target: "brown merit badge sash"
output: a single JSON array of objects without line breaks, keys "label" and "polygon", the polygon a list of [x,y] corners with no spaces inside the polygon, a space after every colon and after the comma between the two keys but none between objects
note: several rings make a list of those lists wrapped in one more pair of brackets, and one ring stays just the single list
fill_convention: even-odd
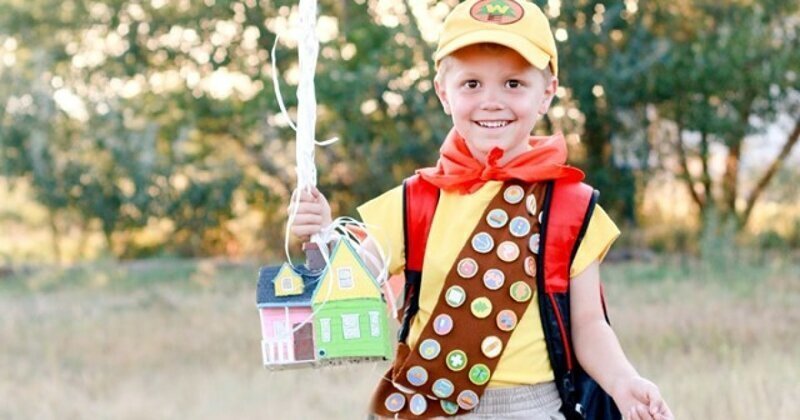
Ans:
[{"label": "brown merit badge sash", "polygon": [[518,181],[506,182],[488,206],[480,221],[448,273],[438,301],[413,350],[403,342],[398,343],[397,353],[393,366],[386,374],[374,394],[371,409],[376,415],[403,418],[425,418],[465,414],[476,407],[515,328],[531,301],[535,290],[541,209],[544,199],[545,183],[526,185]]}]

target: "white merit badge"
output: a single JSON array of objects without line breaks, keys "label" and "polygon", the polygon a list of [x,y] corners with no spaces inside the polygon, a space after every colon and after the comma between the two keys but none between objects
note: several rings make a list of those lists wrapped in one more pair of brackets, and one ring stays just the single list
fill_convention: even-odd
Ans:
[{"label": "white merit badge", "polygon": [[406,375],[408,382],[415,386],[420,386],[425,384],[428,380],[428,374],[426,369],[420,366],[414,366],[408,370]]},{"label": "white merit badge", "polygon": [[405,405],[405,401],[406,401],[405,397],[402,393],[398,392],[394,392],[387,397],[385,401],[385,406],[388,411],[395,413],[399,412]]},{"label": "white merit badge", "polygon": [[481,344],[481,352],[488,358],[492,359],[500,355],[503,348],[503,344],[499,337],[495,336],[489,336],[484,338]]},{"label": "white merit badge", "polygon": [[492,310],[492,304],[490,300],[486,297],[480,297],[475,299],[471,302],[470,307],[472,314],[477,318],[482,319],[486,318],[491,314]]},{"label": "white merit badge", "polygon": [[483,282],[486,287],[491,290],[496,290],[500,289],[503,285],[505,280],[505,275],[500,269],[493,268],[486,271],[483,276]]},{"label": "white merit badge", "polygon": [[432,360],[436,358],[440,354],[441,350],[441,346],[436,340],[428,338],[424,340],[419,347],[419,353],[422,358],[428,360]]},{"label": "white merit badge", "polygon": [[416,394],[411,397],[409,404],[409,408],[412,414],[417,415],[417,416],[423,414],[427,409],[427,401],[425,397],[421,394]]},{"label": "white merit badge", "polygon": [[524,196],[524,191],[522,187],[517,185],[514,185],[507,187],[505,191],[503,196],[505,201],[510,204],[518,204],[523,200]]},{"label": "white merit badge", "polygon": [[520,251],[519,246],[515,243],[511,241],[504,241],[498,246],[497,250],[497,254],[500,259],[505,262],[512,262],[516,260],[520,255]]},{"label": "white merit badge", "polygon": [[451,396],[454,392],[455,388],[452,382],[444,378],[440,378],[435,381],[432,386],[432,391],[435,396],[441,398],[447,398]]},{"label": "white merit badge", "polygon": [[537,270],[536,261],[534,257],[533,256],[529,256],[524,259],[524,270],[527,275],[531,277],[535,277],[536,275]]},{"label": "white merit badge", "polygon": [[446,314],[440,314],[434,319],[434,323],[433,327],[434,331],[437,335],[443,336],[448,334],[452,331],[454,324],[452,317]]},{"label": "white merit badge", "polygon": [[494,241],[492,237],[488,233],[484,232],[480,232],[475,235],[472,239],[471,243],[474,250],[479,253],[484,254],[490,253],[494,246]]},{"label": "white merit badge", "polygon": [[521,238],[526,236],[530,233],[531,227],[529,220],[525,217],[521,216],[517,216],[510,221],[509,228],[510,232],[514,237]]},{"label": "white merit badge", "polygon": [[529,240],[529,248],[532,253],[537,254],[539,253],[540,241],[540,235],[537,233],[531,236]]},{"label": "white merit badge", "polygon": [[509,216],[503,209],[494,209],[489,212],[486,218],[486,221],[489,226],[496,229],[501,228],[506,225]]},{"label": "white merit badge", "polygon": [[537,201],[535,195],[531,194],[526,198],[526,208],[531,216],[536,216],[537,210]]},{"label": "white merit badge", "polygon": [[465,410],[471,410],[477,406],[479,401],[479,397],[474,391],[470,390],[465,390],[460,392],[457,398],[457,402],[460,407]]},{"label": "white merit badge", "polygon": [[458,262],[457,269],[457,273],[463,278],[468,279],[473,277],[477,274],[478,270],[478,264],[474,259],[470,258],[465,258]]}]

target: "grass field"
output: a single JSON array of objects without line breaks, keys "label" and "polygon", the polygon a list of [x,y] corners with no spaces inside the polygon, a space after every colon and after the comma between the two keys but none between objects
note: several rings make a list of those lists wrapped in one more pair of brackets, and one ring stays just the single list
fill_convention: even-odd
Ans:
[{"label": "grass field", "polygon": [[[369,393],[387,364],[336,367],[319,370],[271,372],[261,368],[258,319],[254,304],[256,265],[205,261],[152,260],[122,264],[98,263],[66,269],[40,269],[0,279],[0,419],[362,419]],[[672,259],[643,263],[607,263],[603,268],[612,320],[626,351],[641,373],[658,383],[679,419],[794,419],[800,417],[800,327],[800,266],[786,256],[758,263],[725,263],[716,272],[700,265]]]}]

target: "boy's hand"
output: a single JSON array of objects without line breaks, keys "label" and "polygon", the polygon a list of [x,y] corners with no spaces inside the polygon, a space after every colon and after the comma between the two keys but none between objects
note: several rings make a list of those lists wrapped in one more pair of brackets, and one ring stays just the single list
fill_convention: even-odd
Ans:
[{"label": "boy's hand", "polygon": [[633,376],[635,377],[623,378],[617,381],[612,392],[612,397],[619,408],[625,420],[674,420],[673,414],[661,396],[657,386],[646,379],[639,376]]},{"label": "boy's hand", "polygon": [[[293,223],[291,227],[291,232],[300,239],[305,242],[309,240],[311,236],[319,232],[325,227],[331,224],[331,209],[326,199],[316,187],[312,187],[310,192],[306,190],[294,192],[301,194],[297,203],[297,212]],[[295,209],[292,204],[288,209],[290,215]]]}]

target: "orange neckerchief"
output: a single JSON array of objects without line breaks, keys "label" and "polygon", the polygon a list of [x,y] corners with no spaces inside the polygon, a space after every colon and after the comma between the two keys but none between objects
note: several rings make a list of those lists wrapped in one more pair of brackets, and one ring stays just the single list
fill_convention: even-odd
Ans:
[{"label": "orange neckerchief", "polygon": [[584,174],[580,169],[566,165],[567,151],[566,143],[562,134],[558,133],[552,136],[530,136],[529,141],[531,148],[502,166],[497,166],[497,161],[502,158],[504,151],[496,147],[490,151],[485,166],[472,156],[463,137],[453,128],[447,136],[440,150],[440,157],[436,166],[420,169],[416,171],[425,180],[444,190],[455,190],[462,194],[471,193],[477,190],[489,180],[501,180],[517,179],[527,182],[532,182],[565,178],[579,181],[584,178]]}]

